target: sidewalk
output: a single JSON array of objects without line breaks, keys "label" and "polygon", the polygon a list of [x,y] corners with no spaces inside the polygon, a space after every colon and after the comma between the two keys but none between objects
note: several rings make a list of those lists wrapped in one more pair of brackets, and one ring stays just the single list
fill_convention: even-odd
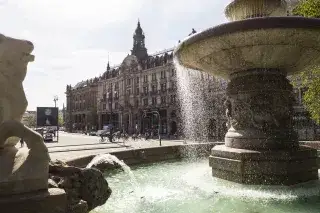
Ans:
[{"label": "sidewalk", "polygon": [[[81,147],[69,146],[53,147],[49,147],[49,151],[51,160],[59,159],[60,160],[69,160],[80,157],[85,157],[85,156],[101,154],[132,149],[146,148],[155,147],[160,147],[159,140],[136,141],[131,140],[124,143],[111,143],[95,144]],[[161,146],[165,146],[180,145],[184,144],[184,140],[161,140]],[[193,144],[196,142],[187,141],[188,144]]]}]

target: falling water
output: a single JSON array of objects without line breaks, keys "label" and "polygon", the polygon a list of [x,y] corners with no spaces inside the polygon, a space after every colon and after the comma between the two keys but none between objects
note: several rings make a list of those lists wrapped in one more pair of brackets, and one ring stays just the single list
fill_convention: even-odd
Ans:
[{"label": "falling water", "polygon": [[215,125],[219,125],[222,126],[224,122],[223,104],[224,94],[224,82],[213,77],[195,70],[188,69],[181,66],[175,60],[175,64],[177,69],[177,78],[178,94],[181,107],[182,125],[181,129],[184,134],[185,138],[195,141],[206,141],[214,135],[216,135],[216,127],[212,127],[212,121],[215,120]]},{"label": "falling water", "polygon": [[132,171],[128,165],[124,163],[124,161],[119,159],[115,156],[110,154],[102,154],[95,156],[91,161],[86,167],[87,168],[91,168],[92,166],[96,166],[103,163],[108,163],[114,165],[119,165],[124,172],[130,177],[130,181],[134,189],[134,193],[135,191],[137,195],[140,195],[139,191],[140,192],[138,183]]}]

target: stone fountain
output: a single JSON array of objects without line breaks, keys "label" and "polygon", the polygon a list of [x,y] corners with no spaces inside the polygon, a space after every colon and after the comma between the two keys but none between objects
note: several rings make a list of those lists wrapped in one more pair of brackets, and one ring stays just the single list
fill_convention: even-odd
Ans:
[{"label": "stone fountain", "polygon": [[297,17],[287,17],[287,3],[282,0],[235,0],[225,8],[225,13],[231,22],[217,26],[193,35],[182,42],[175,51],[175,60],[184,67],[202,71],[229,80],[227,90],[226,111],[228,131],[225,137],[225,145],[213,147],[209,161],[213,176],[235,182],[246,184],[279,185],[292,185],[318,179],[317,156],[317,150],[304,146],[299,146],[297,135],[293,129],[292,123],[293,111],[293,93],[292,86],[285,76],[314,68],[320,65],[320,19]]},{"label": "stone fountain", "polygon": [[[0,85],[1,89],[0,106],[0,206],[1,212],[20,213],[63,213],[88,212],[98,206],[104,204],[111,194],[111,190],[102,174],[99,170],[91,169],[82,169],[60,164],[54,163],[49,164],[50,160],[47,147],[44,143],[43,138],[40,134],[25,126],[20,122],[27,106],[27,101],[22,84],[26,75],[28,63],[34,60],[34,56],[30,54],[34,48],[32,43],[28,41],[11,38],[0,34]],[[19,149],[15,146],[19,141],[21,137],[28,147]]]},{"label": "stone fountain", "polygon": [[[1,105],[0,118],[0,205],[1,211],[8,212],[60,212],[66,205],[65,192],[60,189],[48,189],[49,161],[50,160],[47,148],[44,143],[42,136],[38,133],[25,126],[20,122],[27,106],[27,101],[22,84],[26,75],[28,63],[34,60],[34,56],[30,54],[34,48],[32,43],[28,41],[11,38],[0,34],[0,78],[1,96],[0,101]],[[28,148],[17,149],[16,145],[19,141],[22,137]]]}]

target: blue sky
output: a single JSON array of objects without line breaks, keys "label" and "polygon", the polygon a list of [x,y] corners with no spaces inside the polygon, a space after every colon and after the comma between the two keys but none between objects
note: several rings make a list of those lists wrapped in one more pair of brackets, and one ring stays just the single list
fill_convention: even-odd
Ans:
[{"label": "blue sky", "polygon": [[105,71],[109,55],[110,65],[119,64],[129,52],[132,46],[132,37],[139,18],[146,37],[146,44],[149,53],[172,47],[190,33],[193,27],[198,31],[227,21],[223,13],[225,7],[231,0],[139,0],[15,0],[0,0],[0,33],[12,37],[30,40],[34,43],[35,49],[33,53],[35,57],[35,61],[29,64],[27,76],[24,82],[24,86],[29,104],[28,110],[35,110],[37,106],[54,106],[53,98],[56,94],[59,98],[58,107],[65,103],[65,89],[67,84],[75,85],[79,81],[97,76]]}]

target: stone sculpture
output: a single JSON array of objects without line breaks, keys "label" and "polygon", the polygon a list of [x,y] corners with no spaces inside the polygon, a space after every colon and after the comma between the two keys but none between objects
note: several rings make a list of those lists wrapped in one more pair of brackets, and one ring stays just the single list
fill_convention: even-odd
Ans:
[{"label": "stone sculpture", "polygon": [[[27,106],[27,102],[22,83],[26,75],[27,64],[34,60],[34,56],[30,54],[33,50],[33,44],[29,41],[14,39],[0,34],[0,85],[1,89],[0,106],[0,189],[0,195],[7,195],[16,194],[48,189],[48,178],[49,158],[48,151],[44,143],[41,135],[25,126],[20,122]],[[18,149],[14,146],[19,142],[20,138],[24,139],[28,149]]]},{"label": "stone sculpture", "polygon": [[83,169],[71,166],[69,166],[65,163],[60,161],[50,162],[49,171],[49,182],[50,188],[60,188],[64,189],[67,195],[67,201],[66,212],[70,213],[83,212],[88,212],[97,207],[104,204],[110,196],[112,191],[108,185],[108,183],[103,176],[103,175],[98,169],[92,168],[87,168]]}]

